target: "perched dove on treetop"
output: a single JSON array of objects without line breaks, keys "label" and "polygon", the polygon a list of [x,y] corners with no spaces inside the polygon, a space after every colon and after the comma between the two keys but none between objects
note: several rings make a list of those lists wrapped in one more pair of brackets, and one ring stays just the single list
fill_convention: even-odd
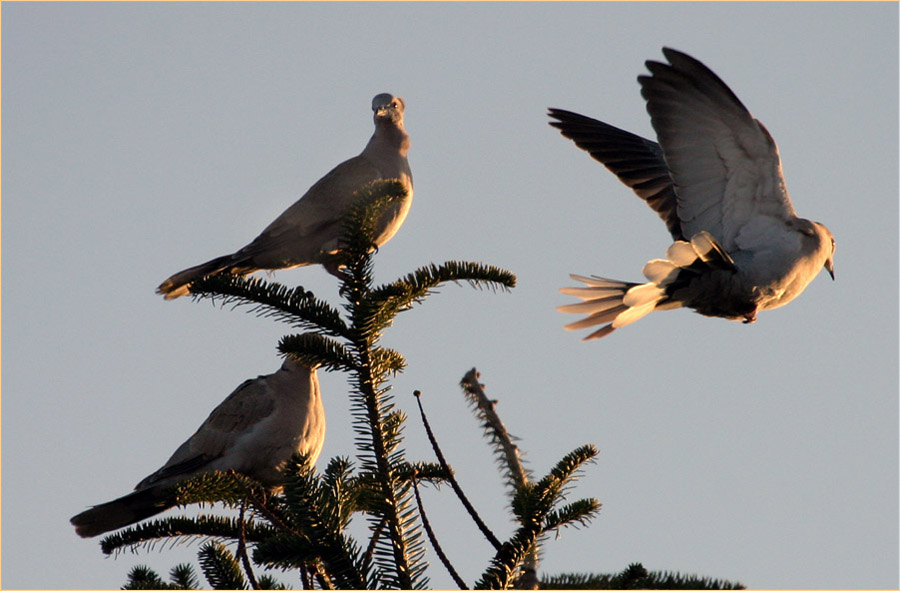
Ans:
[{"label": "perched dove on treetop", "polygon": [[407,193],[404,199],[388,209],[379,220],[376,246],[381,246],[393,237],[405,220],[412,202],[413,190],[412,176],[407,158],[410,142],[403,123],[404,99],[383,92],[373,98],[375,132],[361,153],[337,166],[312,186],[304,195],[277,218],[252,242],[236,252],[181,271],[168,278],[158,287],[157,292],[170,299],[189,294],[191,282],[211,274],[228,273],[243,275],[260,270],[285,269],[313,264],[322,264],[331,274],[337,274],[344,219],[356,202],[358,192],[377,180],[398,180],[406,189]]},{"label": "perched dove on treetop", "polygon": [[280,471],[295,452],[307,455],[310,465],[315,463],[323,446],[325,434],[325,418],[316,370],[288,359],[277,372],[245,381],[219,405],[193,435],[178,448],[164,466],[138,483],[134,492],[112,501],[91,508],[72,518],[71,522],[81,537],[92,537],[130,525],[177,505],[169,486],[203,472],[232,470],[250,477],[276,491],[282,482]]},{"label": "perched dove on treetop", "polygon": [[551,125],[615,174],[658,214],[675,240],[663,259],[652,260],[642,269],[648,283],[634,283],[597,277],[570,276],[588,287],[561,288],[562,293],[580,298],[583,302],[559,307],[562,312],[588,314],[586,318],[565,326],[569,331],[604,324],[584,340],[603,337],[653,311],[686,307],[706,316],[754,322],[758,312],[782,306],[797,297],[824,267],[833,278],[834,238],[823,224],[797,217],[786,190],[777,146],[763,124],[756,120],[723,81],[698,60],[667,47],[662,50],[669,63],[646,61],[650,74],[637,77],[659,144],[594,119],[561,109],[550,109]]}]

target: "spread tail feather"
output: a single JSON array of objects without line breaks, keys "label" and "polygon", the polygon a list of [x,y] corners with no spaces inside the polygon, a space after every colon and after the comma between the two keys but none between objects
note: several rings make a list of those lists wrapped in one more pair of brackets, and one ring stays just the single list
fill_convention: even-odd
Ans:
[{"label": "spread tail feather", "polygon": [[575,330],[603,324],[601,328],[588,335],[584,340],[590,340],[606,336],[618,328],[636,321],[657,309],[669,309],[679,307],[684,303],[670,299],[677,288],[683,285],[688,277],[710,269],[734,269],[734,261],[709,232],[701,231],[693,236],[690,241],[675,241],[666,252],[666,259],[650,260],[642,270],[648,282],[642,284],[619,281],[595,276],[589,277],[571,275],[572,279],[580,281],[588,286],[562,288],[560,292],[582,299],[580,303],[559,306],[557,310],[564,313],[583,313],[589,316],[565,326],[566,330]]},{"label": "spread tail feather", "polygon": [[176,504],[162,487],[152,487],[131,493],[120,498],[91,508],[71,518],[70,523],[75,526],[77,535],[85,538],[100,535],[133,524],[162,512]]},{"label": "spread tail feather", "polygon": [[568,330],[576,330],[602,324],[606,324],[583,339],[590,340],[606,336],[617,328],[632,323],[652,311],[658,303],[666,298],[665,291],[653,283],[640,284],[619,281],[598,277],[586,277],[571,275],[573,279],[581,281],[590,286],[581,288],[563,288],[561,292],[583,299],[581,303],[560,306],[556,309],[565,313],[587,313],[587,317],[564,326]]},{"label": "spread tail feather", "polygon": [[186,295],[190,293],[189,287],[191,283],[205,276],[222,272],[228,272],[243,275],[255,271],[253,266],[240,266],[244,261],[237,259],[235,255],[225,255],[211,260],[207,262],[181,271],[173,275],[160,284],[156,290],[157,294],[164,295],[165,299],[172,299]]}]

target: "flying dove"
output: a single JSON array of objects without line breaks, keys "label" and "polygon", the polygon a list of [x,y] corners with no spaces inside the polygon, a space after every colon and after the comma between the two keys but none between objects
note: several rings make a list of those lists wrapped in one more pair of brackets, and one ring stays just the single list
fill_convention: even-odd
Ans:
[{"label": "flying dove", "polygon": [[276,373],[246,380],[219,405],[193,435],[178,448],[164,466],[138,483],[133,493],[89,509],[70,519],[80,537],[92,537],[127,526],[162,512],[176,505],[168,486],[203,472],[232,470],[250,477],[277,491],[281,482],[280,470],[295,452],[305,454],[313,465],[322,450],[325,433],[325,418],[316,371],[289,359]]},{"label": "flying dove", "polygon": [[360,154],[340,164],[314,184],[304,195],[277,218],[252,242],[236,252],[181,271],[168,278],[156,290],[168,300],[188,294],[190,283],[204,276],[220,273],[243,275],[264,269],[268,270],[285,269],[320,263],[332,274],[337,274],[343,228],[342,221],[355,202],[357,191],[378,180],[399,180],[408,192],[404,200],[388,209],[379,220],[376,246],[381,246],[393,237],[405,220],[412,202],[413,190],[412,176],[407,158],[410,142],[403,123],[404,99],[383,92],[373,98],[375,132]]},{"label": "flying dove", "polygon": [[797,297],[824,267],[833,278],[834,238],[825,225],[797,217],[788,195],[776,144],[762,123],[756,120],[725,83],[702,63],[683,53],[664,47],[663,52],[669,63],[645,62],[651,74],[638,77],[659,144],[591,118],[560,109],[550,109],[551,125],[605,166],[659,214],[675,241],[662,259],[652,260],[642,269],[647,283],[634,283],[597,277],[570,276],[587,286],[560,289],[562,293],[580,298],[583,302],[559,307],[558,311],[589,315],[565,327],[571,330],[603,325],[584,339],[600,338],[656,310],[688,307],[703,315],[753,323],[759,311],[780,307]]}]

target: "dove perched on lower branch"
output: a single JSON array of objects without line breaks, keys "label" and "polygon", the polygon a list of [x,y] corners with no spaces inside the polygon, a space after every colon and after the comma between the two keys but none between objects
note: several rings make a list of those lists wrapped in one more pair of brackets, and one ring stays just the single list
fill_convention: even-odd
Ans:
[{"label": "dove perched on lower branch", "polygon": [[288,359],[277,372],[245,381],[219,405],[193,435],[178,448],[164,466],[138,483],[134,492],[112,501],[93,507],[70,519],[81,537],[92,537],[130,525],[176,506],[168,487],[202,472],[232,470],[250,477],[271,488],[277,489],[281,483],[281,470],[295,452],[305,454],[311,465],[315,463],[323,446],[325,434],[325,418],[316,370]]},{"label": "dove perched on lower branch", "polygon": [[786,190],[776,143],[761,122],[756,120],[723,81],[698,60],[667,47],[662,50],[669,63],[645,62],[651,74],[638,77],[659,144],[593,119],[561,109],[550,109],[551,124],[604,165],[658,213],[675,240],[663,259],[650,261],[643,269],[647,284],[571,275],[587,287],[562,288],[562,293],[583,299],[581,303],[558,307],[561,312],[588,314],[586,318],[565,326],[571,330],[603,325],[584,339],[601,338],[655,310],[688,307],[703,315],[754,323],[758,312],[782,306],[797,297],[824,267],[833,276],[834,238],[825,225],[797,217]]},{"label": "dove perched on lower branch", "polygon": [[383,92],[373,98],[375,132],[360,154],[340,164],[317,182],[296,202],[280,215],[249,244],[236,252],[181,271],[166,279],[156,290],[168,300],[190,293],[190,283],[204,276],[220,273],[244,275],[260,270],[285,269],[313,264],[322,264],[334,275],[339,267],[336,255],[340,252],[344,219],[356,201],[356,193],[374,181],[397,180],[407,189],[406,199],[393,206],[380,218],[376,246],[381,246],[393,237],[405,220],[411,205],[413,193],[412,175],[407,158],[410,142],[403,120],[405,105],[403,99]]}]

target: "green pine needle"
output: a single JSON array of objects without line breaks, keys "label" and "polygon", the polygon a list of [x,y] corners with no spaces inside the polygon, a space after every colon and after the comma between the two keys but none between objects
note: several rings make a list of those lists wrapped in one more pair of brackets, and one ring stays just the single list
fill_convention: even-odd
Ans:
[{"label": "green pine needle", "polygon": [[183,563],[172,568],[169,574],[170,580],[175,588],[182,589],[199,589],[200,583],[197,575],[191,564]]},{"label": "green pine needle", "polygon": [[592,519],[596,517],[599,512],[601,505],[596,499],[590,498],[586,499],[580,499],[564,506],[557,510],[550,511],[545,517],[544,522],[543,533],[564,527],[568,527],[587,526]]},{"label": "green pine needle", "polygon": [[188,479],[175,483],[172,487],[174,498],[179,505],[184,506],[192,504],[212,504],[220,502],[232,508],[239,507],[251,494],[260,497],[264,496],[264,487],[254,480],[246,476],[232,472],[211,471],[200,473]]},{"label": "green pine needle", "polygon": [[238,562],[232,553],[219,542],[207,542],[200,550],[198,557],[204,575],[213,589],[246,589],[247,585]]},{"label": "green pine needle", "polygon": [[339,311],[325,302],[316,298],[313,293],[299,286],[292,289],[274,282],[228,274],[218,274],[201,278],[191,284],[191,294],[196,299],[208,299],[223,306],[230,305],[234,308],[250,305],[250,311],[259,317],[272,318],[300,328],[338,337],[347,337],[348,328]]},{"label": "green pine needle", "polygon": [[126,582],[122,588],[127,589],[141,590],[150,589],[169,589],[178,588],[164,582],[160,576],[155,571],[144,565],[138,565],[131,569],[127,576]]},{"label": "green pine needle", "polygon": [[371,297],[374,306],[379,306],[393,315],[424,299],[434,289],[444,283],[451,282],[458,283],[464,281],[476,288],[484,288],[510,290],[516,286],[516,276],[509,271],[494,266],[471,262],[448,261],[440,265],[432,263],[413,272],[391,283],[373,289]]},{"label": "green pine needle", "polygon": [[592,574],[568,573],[542,578],[540,585],[541,589],[683,589],[744,589],[743,584],[724,580],[665,572],[649,572],[639,563],[634,563],[618,574]]},{"label": "green pine needle", "polygon": [[349,515],[355,506],[349,460],[335,459],[330,462],[324,479],[317,474],[304,457],[297,454],[285,468],[284,496],[290,513],[291,530],[272,537],[257,545],[254,561],[280,567],[298,567],[304,564],[321,564],[340,588],[360,589],[366,586],[367,575],[358,547],[352,538],[342,533],[349,522]]},{"label": "green pine needle", "polygon": [[374,250],[379,220],[391,206],[407,198],[408,193],[405,187],[397,179],[373,181],[356,192],[355,203],[344,220],[344,239],[346,243],[345,256],[351,259],[358,258]]},{"label": "green pine needle", "polygon": [[310,367],[321,367],[327,371],[354,371],[357,365],[352,353],[344,345],[332,338],[312,333],[304,333],[296,335],[286,335],[280,341],[278,347],[280,352]]},{"label": "green pine needle", "polygon": [[[100,544],[102,552],[108,555],[120,552],[128,548],[133,549],[144,547],[150,549],[161,543],[174,542],[181,538],[192,537],[208,538],[213,537],[236,539],[240,536],[240,520],[236,517],[227,517],[209,514],[203,514],[195,517],[175,516],[146,521],[118,531],[103,538]],[[255,520],[245,523],[245,536],[248,541],[259,541],[265,539],[275,531],[271,525]]]}]

